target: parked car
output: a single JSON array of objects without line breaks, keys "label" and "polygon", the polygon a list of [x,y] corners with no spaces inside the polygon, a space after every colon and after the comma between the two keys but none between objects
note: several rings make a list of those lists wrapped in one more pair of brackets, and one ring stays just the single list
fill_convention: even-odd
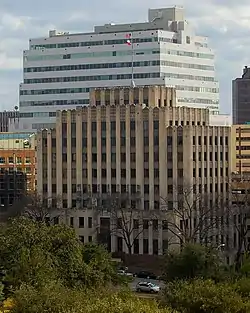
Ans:
[{"label": "parked car", "polygon": [[156,280],[157,279],[157,275],[154,274],[154,273],[146,271],[142,271],[138,273],[136,273],[136,277],[141,278],[148,279],[152,279]]},{"label": "parked car", "polygon": [[118,273],[120,275],[124,276],[133,277],[133,274],[128,272],[124,270],[118,270],[117,274]]},{"label": "parked car", "polygon": [[139,282],[136,286],[136,291],[139,292],[145,292],[154,293],[158,293],[160,292],[160,288],[159,286],[154,284],[150,282]]}]

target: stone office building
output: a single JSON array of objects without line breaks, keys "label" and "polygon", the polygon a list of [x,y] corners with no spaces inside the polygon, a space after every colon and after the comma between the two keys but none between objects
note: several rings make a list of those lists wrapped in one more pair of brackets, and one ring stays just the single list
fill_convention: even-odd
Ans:
[{"label": "stone office building", "polygon": [[[187,184],[192,187],[192,194],[208,193],[210,197],[210,206],[214,204],[219,194],[226,199],[231,172],[230,167],[230,127],[209,126],[209,111],[205,109],[182,107],[175,107],[175,90],[171,88],[146,86],[138,88],[97,89],[91,93],[91,105],[74,110],[58,111],[56,129],[44,129],[38,133],[37,155],[38,159],[37,184],[39,192],[56,203],[56,197],[62,197],[62,206],[67,212],[66,217],[68,223],[75,227],[77,232],[84,242],[93,241],[102,231],[102,225],[110,226],[108,212],[97,212],[96,205],[100,195],[111,194],[120,194],[139,195],[139,201],[131,200],[130,205],[148,216],[148,212],[155,212],[155,216],[159,216],[156,227],[150,224],[137,237],[131,253],[142,254],[162,254],[169,244],[170,233],[166,223],[169,213],[178,203],[178,196],[175,187],[183,186]],[[108,244],[112,252],[117,250],[127,252],[127,246],[120,236],[111,232]],[[83,199],[85,194],[92,194],[92,207],[85,208]]]}]

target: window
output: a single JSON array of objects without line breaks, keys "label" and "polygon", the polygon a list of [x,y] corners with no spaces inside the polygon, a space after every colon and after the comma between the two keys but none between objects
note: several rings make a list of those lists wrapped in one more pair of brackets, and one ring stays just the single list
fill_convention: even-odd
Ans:
[{"label": "window", "polygon": [[84,217],[79,217],[79,228],[84,228]]},{"label": "window", "polygon": [[149,253],[149,249],[148,245],[149,245],[148,239],[143,239],[143,254],[148,254]]},{"label": "window", "polygon": [[88,241],[90,244],[93,240],[92,236],[88,236]]},{"label": "window", "polygon": [[144,230],[148,230],[149,228],[149,221],[147,220],[143,220],[143,228]]},{"label": "window", "polygon": [[86,242],[84,240],[84,236],[79,236],[79,240],[83,243]]},{"label": "window", "polygon": [[0,164],[4,164],[5,162],[5,158],[4,157],[0,157]]},{"label": "window", "polygon": [[25,172],[28,174],[32,173],[31,172],[31,168],[30,167],[26,167]]},{"label": "window", "polygon": [[22,162],[22,158],[21,157],[17,157],[16,162],[17,164],[21,164]]},{"label": "window", "polygon": [[121,169],[121,178],[126,178],[126,169]]},{"label": "window", "polygon": [[139,229],[139,220],[138,219],[134,219],[133,221],[134,229]]},{"label": "window", "polygon": [[158,230],[158,220],[154,219],[156,220],[153,220],[153,230]]},{"label": "window", "polygon": [[133,244],[134,248],[134,254],[139,254],[139,239],[134,239],[134,246]]},{"label": "window", "polygon": [[92,226],[92,217],[88,217],[88,228],[92,228],[93,224]]},{"label": "window", "polygon": [[158,243],[158,239],[154,239],[153,242],[153,253],[154,255],[158,255],[159,251]]},{"label": "window", "polygon": [[70,226],[73,227],[74,225],[74,217],[70,217]]},{"label": "window", "polygon": [[14,163],[14,158],[13,157],[9,157],[9,163],[12,164]]},{"label": "window", "polygon": [[162,230],[168,230],[168,221],[167,220],[163,220],[162,223]]},{"label": "window", "polygon": [[136,169],[131,169],[131,178],[136,178]]}]

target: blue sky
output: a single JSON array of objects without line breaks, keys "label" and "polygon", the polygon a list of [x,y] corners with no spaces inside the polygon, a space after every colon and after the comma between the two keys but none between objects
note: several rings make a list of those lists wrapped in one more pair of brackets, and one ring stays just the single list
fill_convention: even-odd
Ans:
[{"label": "blue sky", "polygon": [[231,113],[231,82],[233,78],[240,76],[244,65],[250,65],[250,0],[208,0],[204,1],[196,0],[156,0],[152,1],[146,0],[121,0],[117,1],[111,0],[73,0],[69,1],[51,0],[36,1],[28,0],[16,1],[0,0],[0,110],[13,108],[18,102],[18,86],[22,79],[22,51],[28,48],[28,38],[47,36],[48,30],[53,29],[60,31],[81,32],[94,30],[92,26],[110,22],[118,23],[146,21],[148,8],[166,7],[176,5],[181,5],[185,7],[187,19],[194,25],[197,34],[209,36],[211,46],[216,50],[216,65],[220,86],[221,113]]}]

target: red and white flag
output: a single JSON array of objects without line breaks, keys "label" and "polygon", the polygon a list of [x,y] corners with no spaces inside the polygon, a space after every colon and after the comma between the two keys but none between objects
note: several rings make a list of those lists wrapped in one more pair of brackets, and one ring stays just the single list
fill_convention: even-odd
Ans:
[{"label": "red and white flag", "polygon": [[126,44],[130,46],[132,45],[131,36],[131,34],[126,34],[126,40],[127,38],[126,43]]}]

